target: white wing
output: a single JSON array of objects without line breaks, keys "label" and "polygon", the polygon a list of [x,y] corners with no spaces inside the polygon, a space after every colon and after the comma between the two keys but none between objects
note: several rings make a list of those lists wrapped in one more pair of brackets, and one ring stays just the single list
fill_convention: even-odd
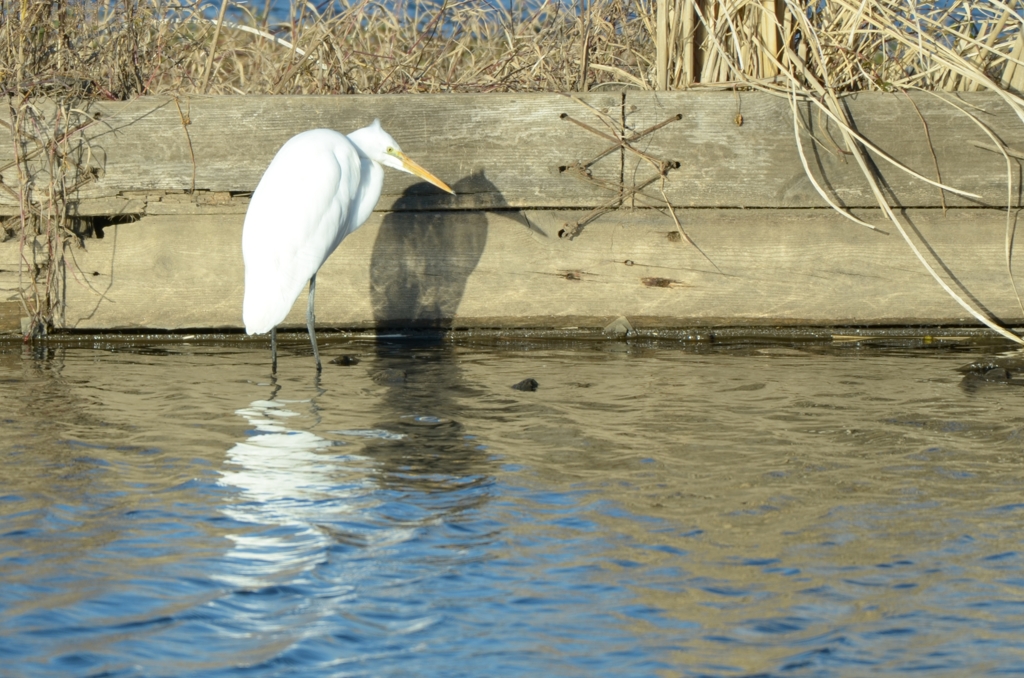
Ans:
[{"label": "white wing", "polygon": [[284,320],[302,289],[347,234],[343,230],[360,184],[360,159],[351,142],[342,134],[329,130],[312,130],[293,137],[279,151],[268,167],[252,197],[243,225],[242,250],[245,268],[245,289],[243,305],[243,319],[248,334],[267,332]]}]

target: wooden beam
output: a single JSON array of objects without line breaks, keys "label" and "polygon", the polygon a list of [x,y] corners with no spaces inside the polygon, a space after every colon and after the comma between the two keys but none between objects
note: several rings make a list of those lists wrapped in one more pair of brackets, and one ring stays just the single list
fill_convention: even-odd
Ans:
[{"label": "wooden beam", "polygon": [[6,301],[0,300],[0,334],[18,334],[21,330],[21,318],[24,314],[20,303],[16,301]]},{"label": "wooden beam", "polygon": [[[825,207],[807,178],[794,141],[792,114],[786,97],[730,92],[625,92],[585,93],[573,97],[557,94],[205,97],[176,101],[165,97],[143,97],[130,102],[92,103],[88,111],[101,117],[72,143],[76,162],[95,169],[98,177],[70,176],[72,183],[84,181],[71,195],[81,214],[137,212],[139,194],[197,191],[215,195],[251,193],[276,150],[292,135],[317,126],[349,131],[379,118],[410,155],[458,190],[457,197],[445,195],[405,174],[388,171],[378,211],[432,210],[593,208],[616,196],[606,185],[636,185],[650,169],[638,155],[613,148],[618,124],[626,115],[627,136],[677,114],[683,117],[632,144],[643,153],[679,161],[682,167],[670,172],[664,188],[674,205],[692,207]],[[993,92],[952,95],[863,93],[843,99],[858,130],[886,153],[925,176],[982,196],[978,201],[946,193],[947,205],[1005,207],[1007,195],[1006,163],[1002,155],[974,145],[994,143],[982,128],[952,104],[969,111],[1010,147],[1024,148],[1024,125]],[[805,155],[817,180],[841,205],[868,208],[876,204],[858,167],[844,152],[836,124],[805,102],[800,104]],[[898,170],[874,153],[875,162],[894,206],[941,207],[940,190]],[[611,146],[613,151],[587,168],[596,181],[582,180],[572,165],[592,159]],[[1014,204],[1020,205],[1018,161],[1012,160],[1011,194]],[[0,214],[17,214],[17,201],[0,190]],[[11,162],[14,144],[0,142],[0,167]],[[145,213],[166,213],[166,200],[148,200]],[[216,213],[217,207],[194,199],[193,214]],[[11,167],[1,173],[4,185],[17,186],[17,172]],[[661,200],[660,181],[646,191],[654,199]],[[37,145],[27,140],[21,152],[30,153]],[[37,191],[47,182],[40,168]]]},{"label": "wooden beam", "polygon": [[[793,119],[788,100],[757,93],[677,93],[629,92],[626,121],[632,129],[642,129],[677,113],[684,117],[679,123],[668,125],[651,135],[644,147],[647,152],[682,162],[679,170],[672,171],[665,188],[673,205],[695,207],[821,207],[826,205],[806,175],[794,140]],[[893,159],[928,179],[982,196],[976,200],[945,192],[945,205],[1007,207],[1007,163],[1002,154],[974,146],[973,142],[993,144],[988,134],[956,106],[966,109],[1010,147],[1024,148],[1024,124],[998,96],[990,92],[956,96],[917,92],[910,94],[863,93],[843,98],[857,131]],[[817,182],[842,206],[872,208],[878,204],[854,158],[846,152],[838,125],[818,109],[803,102],[799,107],[805,156]],[[878,153],[870,151],[892,207],[937,207],[943,204],[939,189],[897,168]],[[1020,169],[1018,160],[1012,159],[1010,180],[1013,205],[1020,205]],[[626,173],[647,171],[641,158],[626,156]],[[661,193],[654,187],[644,192],[660,201]]]},{"label": "wooden beam", "polygon": [[[601,327],[622,314],[636,327],[743,325],[945,324],[974,322],[930,278],[897,235],[884,235],[857,226],[826,210],[678,210],[681,223],[702,253],[681,239],[670,216],[649,210],[621,211],[593,221],[574,241],[557,237],[557,231],[580,212],[542,211],[379,213],[341,245],[318,275],[317,318],[322,327],[426,326],[483,327]],[[137,222],[106,227],[104,239],[87,241],[87,248],[70,250],[74,261],[67,283],[67,328],[79,330],[218,328],[240,328],[243,271],[240,248],[241,216],[180,216],[148,216]],[[953,284],[995,315],[1012,324],[1024,321],[1004,268],[1005,214],[998,210],[909,210],[906,216],[947,268]],[[0,243],[0,269],[17,260],[16,243]],[[300,296],[286,324],[301,328],[305,302]],[[880,213],[864,210],[860,217],[882,224]]]},{"label": "wooden beam", "polygon": [[[410,175],[388,171],[378,210],[440,208],[472,209],[551,205],[569,207],[590,205],[597,190],[558,172],[558,167],[592,155],[608,145],[606,141],[578,130],[558,116],[568,110],[600,126],[599,118],[583,105],[561,95],[498,95],[297,97],[291,96],[237,97],[198,97],[178,103],[190,122],[186,127],[172,98],[143,97],[128,103],[94,103],[88,112],[100,115],[99,122],[87,129],[79,156],[98,169],[99,177],[79,187],[78,198],[113,197],[125,191],[190,190],[194,188],[217,192],[251,192],[277,150],[291,135],[320,126],[348,132],[379,119],[413,158],[453,186],[459,185],[459,198],[452,198]],[[621,117],[621,93],[579,94],[591,107]],[[594,168],[598,176],[618,181],[618,162]],[[12,144],[0,144],[0,166],[12,161]],[[12,186],[17,174],[11,169],[3,174],[3,181]],[[15,204],[10,196],[0,192],[0,204]]]}]

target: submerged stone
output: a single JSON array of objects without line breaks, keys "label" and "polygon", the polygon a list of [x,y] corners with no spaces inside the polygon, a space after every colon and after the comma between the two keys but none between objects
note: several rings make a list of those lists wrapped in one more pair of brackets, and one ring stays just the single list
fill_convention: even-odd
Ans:
[{"label": "submerged stone", "polygon": [[512,386],[513,389],[521,391],[536,391],[540,385],[535,378],[527,378]]}]

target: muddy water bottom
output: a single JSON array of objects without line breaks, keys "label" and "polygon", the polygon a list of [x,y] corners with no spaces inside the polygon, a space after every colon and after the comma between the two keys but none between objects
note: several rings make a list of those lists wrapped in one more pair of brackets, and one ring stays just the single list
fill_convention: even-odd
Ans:
[{"label": "muddy water bottom", "polygon": [[[307,348],[287,342],[274,380],[264,345],[173,342],[0,348],[0,675],[35,676],[573,676],[853,676],[917,671],[938,675],[1023,674],[1024,656],[1024,389],[1011,381],[964,381],[958,366],[994,358],[991,348],[865,348],[859,344],[713,347],[609,341],[574,343],[516,341],[487,346],[457,342],[324,341],[324,374],[316,380]],[[536,391],[511,387],[534,378]]]}]

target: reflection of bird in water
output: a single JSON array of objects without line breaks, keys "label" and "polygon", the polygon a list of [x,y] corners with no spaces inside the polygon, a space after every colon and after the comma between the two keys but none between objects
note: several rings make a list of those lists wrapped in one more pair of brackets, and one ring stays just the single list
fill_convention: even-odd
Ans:
[{"label": "reflection of bird in water", "polygon": [[249,407],[235,412],[247,420],[252,429],[247,432],[249,436],[244,442],[237,442],[228,453],[228,459],[236,468],[222,472],[225,483],[243,488],[254,499],[264,502],[285,497],[294,497],[298,493],[312,496],[322,492],[327,496],[333,486],[326,471],[333,466],[334,458],[318,454],[330,449],[335,443],[311,432],[285,427],[287,420],[299,416],[280,401],[254,401]]},{"label": "reflection of bird in water", "polygon": [[[245,527],[229,535],[235,545],[231,553],[233,562],[247,563],[247,567],[223,576],[234,586],[252,587],[313,568],[333,541],[318,528],[314,508],[318,502],[339,493],[338,482],[330,476],[336,461],[327,453],[333,442],[309,432],[289,429],[283,423],[299,414],[274,401],[256,401],[247,408],[236,412],[247,420],[252,428],[246,440],[236,443],[227,453],[227,465],[221,472],[220,485],[237,488],[242,492],[239,502],[225,506],[224,513]],[[353,486],[349,494],[363,494]]]},{"label": "reflection of bird in water", "polygon": [[[338,542],[330,526],[335,523],[365,524],[379,500],[374,496],[379,488],[375,479],[378,463],[358,453],[342,441],[327,439],[315,433],[288,426],[289,422],[303,418],[282,401],[259,400],[235,412],[248,422],[247,437],[229,448],[219,485],[239,490],[238,500],[223,506],[222,511],[239,525],[228,537],[234,542],[230,560],[239,565],[222,576],[234,586],[257,587],[292,578],[299,572],[312,569],[324,560],[325,553]],[[365,545],[377,547],[411,538],[413,531],[404,527],[373,532],[364,539]],[[392,432],[380,430],[335,431],[349,440],[402,438]]]},{"label": "reflection of bird in water", "polygon": [[242,248],[245,270],[243,318],[248,334],[271,332],[272,368],[276,372],[276,326],[283,321],[308,280],[307,326],[318,371],[321,367],[315,336],[314,300],[316,275],[321,266],[346,236],[365,222],[379,199],[383,181],[383,165],[409,172],[451,193],[451,188],[407,157],[376,119],[372,124],[346,136],[331,130],[321,129],[304,132],[287,141],[269,165],[252,197],[243,225]]}]

